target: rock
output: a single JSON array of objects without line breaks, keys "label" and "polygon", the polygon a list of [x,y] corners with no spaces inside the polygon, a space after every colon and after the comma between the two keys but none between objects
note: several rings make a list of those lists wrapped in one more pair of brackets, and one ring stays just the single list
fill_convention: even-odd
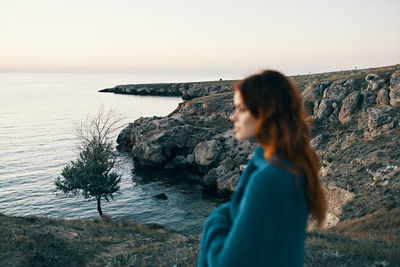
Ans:
[{"label": "rock", "polygon": [[338,102],[341,102],[347,95],[351,90],[350,85],[352,84],[351,82],[346,85],[348,86],[343,85],[345,84],[344,81],[336,81],[332,83],[330,87],[326,88],[324,92],[323,93],[323,98],[325,99],[329,99],[334,100]]},{"label": "rock", "polygon": [[[117,141],[121,147],[124,144],[131,144],[133,157],[138,167],[145,168],[161,167],[174,168],[181,164],[186,165],[183,159],[178,162],[173,159],[177,156],[182,156],[186,157],[193,152],[197,144],[205,140],[211,140],[215,136],[228,130],[232,125],[229,116],[233,110],[232,92],[211,97],[198,98],[192,101],[180,103],[177,109],[166,117],[162,117],[140,118],[128,127],[122,131]],[[187,164],[192,166],[195,162],[194,154],[192,159],[190,156],[186,161]],[[208,168],[205,161],[202,167]],[[208,170],[204,169],[200,170],[205,172]]]},{"label": "rock", "polygon": [[312,112],[314,108],[314,103],[321,98],[322,95],[324,90],[329,84],[330,83],[319,83],[316,81],[307,86],[301,93],[303,98],[304,104],[309,112],[312,113]]},{"label": "rock", "polygon": [[315,115],[317,118],[321,118],[328,117],[333,111],[334,110],[332,105],[335,101],[331,99],[322,99],[320,103],[316,112],[315,111]]},{"label": "rock", "polygon": [[366,75],[365,81],[369,82],[378,80],[379,79],[379,75],[372,73],[370,73]]},{"label": "rock", "polygon": [[391,110],[389,109],[372,109],[368,116],[368,126],[370,130],[374,130],[385,124],[387,124],[393,121],[393,119],[387,111]]},{"label": "rock", "polygon": [[311,146],[316,150],[317,150],[327,141],[327,137],[323,134],[319,134],[310,141]]},{"label": "rock", "polygon": [[379,75],[372,73],[371,73],[367,75],[365,79],[368,83],[368,85],[366,89],[368,91],[376,91],[378,90],[384,85],[385,81],[384,79],[380,79]]},{"label": "rock", "polygon": [[243,172],[245,169],[247,165],[245,164],[241,164],[239,167],[240,172]]},{"label": "rock", "polygon": [[168,163],[165,167],[165,169],[174,169],[187,168],[188,166],[188,162],[185,156],[176,156],[174,159],[169,162]]},{"label": "rock", "polygon": [[230,193],[234,191],[235,191],[237,185],[240,177],[240,173],[237,171],[232,171],[234,172],[230,172],[217,179],[217,188],[218,192],[223,193]]},{"label": "rock", "polygon": [[154,197],[158,199],[165,200],[169,199],[168,198],[166,194],[162,193],[155,195]]},{"label": "rock", "polygon": [[194,156],[193,154],[189,154],[188,156],[187,154],[187,164],[189,165],[193,165],[194,161],[195,163]]},{"label": "rock", "polygon": [[[343,207],[348,203],[354,198],[354,194],[346,190],[336,186],[328,186],[324,188],[325,195],[328,205],[327,215],[325,223],[324,228],[329,228],[334,226],[338,223],[343,212]],[[308,231],[315,229],[316,226],[315,223],[310,223],[308,227]]]},{"label": "rock", "polygon": [[212,141],[208,141],[202,142],[198,144],[197,145],[194,150],[194,156],[196,164],[206,167],[210,165],[216,160],[219,155],[221,148],[220,143],[215,140],[210,140]]},{"label": "rock", "polygon": [[397,121],[394,116],[395,111],[391,107],[387,107],[383,109],[373,109],[369,112],[368,117],[367,126],[368,124],[368,129],[364,134],[365,138],[368,139],[372,139],[380,135],[384,132],[397,126]]},{"label": "rock", "polygon": [[380,89],[378,92],[376,99],[376,104],[380,106],[385,106],[389,105],[389,94],[388,90],[384,89]]},{"label": "rock", "polygon": [[382,87],[385,83],[385,80],[381,79],[382,80],[379,80],[369,84],[367,88],[367,91],[370,87],[371,91],[376,91],[382,88]]},{"label": "rock", "polygon": [[166,161],[166,157],[163,155],[162,151],[161,146],[155,143],[151,142],[151,143],[144,141],[134,146],[132,150],[133,156],[138,162],[141,166],[146,167],[153,167],[158,166],[162,164]]},{"label": "rock", "polygon": [[341,106],[336,101],[332,103],[332,106],[333,110],[331,114],[329,116],[329,120],[332,121],[337,121],[339,114]]},{"label": "rock", "polygon": [[354,91],[351,93],[343,100],[339,115],[339,119],[342,123],[346,123],[350,121],[353,117],[354,113],[360,105],[362,100],[362,96],[359,91]]},{"label": "rock", "polygon": [[364,111],[368,111],[368,109],[375,106],[376,104],[376,95],[374,93],[366,91],[363,95],[364,102],[363,100],[362,108]]},{"label": "rock", "polygon": [[132,143],[131,133],[133,125],[132,123],[128,123],[130,124],[122,130],[119,134],[117,138],[118,147],[116,148],[121,149],[131,148],[133,144]]},{"label": "rock", "polygon": [[400,107],[400,70],[398,70],[391,75],[390,84],[390,88],[389,86],[390,92],[389,94],[390,98],[390,104],[394,107]]},{"label": "rock", "polygon": [[228,170],[223,166],[219,166],[216,168],[214,168],[207,172],[201,179],[201,181],[203,185],[206,189],[215,190],[217,189],[217,180],[218,178],[223,176],[228,173]]},{"label": "rock", "polygon": [[353,78],[349,78],[351,79],[346,80],[344,84],[342,84],[346,87],[352,89],[350,90],[354,90],[355,84],[356,84],[356,80]]},{"label": "rock", "polygon": [[395,165],[387,165],[379,168],[375,170],[372,169],[368,169],[368,173],[372,175],[372,181],[370,185],[373,186],[378,185],[385,186],[389,185],[389,182],[392,182],[393,178],[396,177],[396,174],[400,173],[400,167]]},{"label": "rock", "polygon": [[234,163],[233,159],[229,156],[228,156],[220,162],[220,165],[224,166],[228,171],[229,171],[233,170],[235,166]]}]

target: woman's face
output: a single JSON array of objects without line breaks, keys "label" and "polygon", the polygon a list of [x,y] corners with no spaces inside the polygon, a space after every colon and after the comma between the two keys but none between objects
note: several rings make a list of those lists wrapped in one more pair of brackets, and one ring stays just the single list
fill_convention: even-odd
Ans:
[{"label": "woman's face", "polygon": [[239,91],[235,91],[234,96],[234,105],[235,109],[233,114],[229,118],[234,122],[234,126],[235,136],[237,140],[241,140],[256,136],[256,124],[257,120],[251,113],[249,109],[245,106],[241,95]]}]

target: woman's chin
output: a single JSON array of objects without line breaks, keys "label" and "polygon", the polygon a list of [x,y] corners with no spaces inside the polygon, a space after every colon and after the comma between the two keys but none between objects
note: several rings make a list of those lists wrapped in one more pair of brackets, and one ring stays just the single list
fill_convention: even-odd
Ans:
[{"label": "woman's chin", "polygon": [[244,139],[240,134],[236,133],[235,134],[235,138],[239,141],[240,141]]}]

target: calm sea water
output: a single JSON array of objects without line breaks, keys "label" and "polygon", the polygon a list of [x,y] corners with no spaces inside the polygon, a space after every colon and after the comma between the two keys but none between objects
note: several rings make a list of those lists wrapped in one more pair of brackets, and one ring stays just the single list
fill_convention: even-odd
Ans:
[{"label": "calm sea water", "polygon": [[[95,201],[84,201],[83,197],[65,198],[55,192],[54,179],[59,176],[64,166],[76,158],[78,140],[74,133],[74,125],[82,120],[89,114],[94,114],[101,105],[113,108],[125,118],[121,125],[125,125],[142,116],[164,116],[173,111],[182,100],[176,97],[159,97],[120,95],[97,92],[98,90],[120,84],[162,82],[176,82],[210,80],[210,77],[182,77],[117,74],[50,74],[0,73],[0,212],[9,215],[23,216],[33,215],[73,219],[85,219],[98,217]],[[115,195],[115,201],[102,202],[103,212],[115,219],[130,219],[142,222],[153,222],[162,224],[167,227],[188,234],[199,234],[208,214],[217,206],[214,201],[203,199],[200,187],[186,184],[170,184],[162,177],[151,182],[139,182],[133,171],[133,159],[126,153],[120,153],[120,159],[122,163],[117,170],[122,176],[120,195]],[[165,193],[169,200],[159,200],[153,197],[159,193]]]}]

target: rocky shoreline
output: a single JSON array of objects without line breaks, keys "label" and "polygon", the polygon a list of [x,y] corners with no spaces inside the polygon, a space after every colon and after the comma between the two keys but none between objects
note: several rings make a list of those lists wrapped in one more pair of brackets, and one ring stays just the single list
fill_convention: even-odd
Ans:
[{"label": "rocky shoreline", "polygon": [[[330,206],[328,225],[332,226],[341,220],[364,216],[383,207],[390,208],[400,207],[400,160],[398,146],[400,139],[399,121],[400,99],[400,65],[380,68],[337,72],[290,77],[302,93],[305,105],[314,119],[312,145],[320,156],[322,165],[321,176],[326,189]],[[135,162],[135,168],[154,169],[187,170],[187,179],[195,180],[202,184],[206,192],[228,195],[234,191],[242,170],[249,159],[256,144],[253,139],[239,142],[235,139],[229,116],[233,110],[233,91],[208,94],[208,88],[200,94],[207,95],[182,102],[172,113],[165,117],[156,117],[140,118],[123,129],[118,137],[119,148],[131,151]]]},{"label": "rocky shoreline", "polygon": [[102,92],[120,94],[145,95],[160,96],[181,96],[183,100],[190,100],[194,98],[222,92],[228,92],[232,90],[231,83],[232,85],[232,81],[227,81],[219,80],[221,81],[209,82],[201,82],[179,83],[169,83],[147,84],[138,84],[118,85],[112,88],[106,88],[99,91]]}]

